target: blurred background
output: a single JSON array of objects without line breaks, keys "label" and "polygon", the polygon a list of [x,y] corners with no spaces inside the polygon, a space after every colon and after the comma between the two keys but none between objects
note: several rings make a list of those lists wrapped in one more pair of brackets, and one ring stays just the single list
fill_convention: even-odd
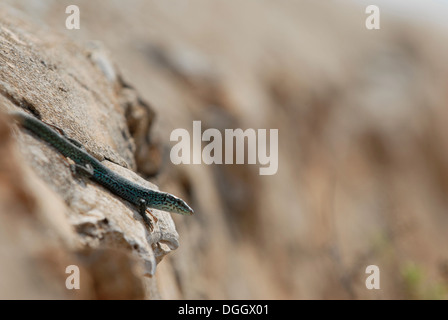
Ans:
[{"label": "blurred background", "polygon": [[[174,181],[188,191],[196,214],[191,217],[173,216],[179,235],[180,247],[158,264],[156,278],[162,299],[426,299],[448,297],[448,119],[447,6],[446,1],[375,1],[381,11],[380,30],[367,30],[365,26],[367,1],[266,1],[262,0],[226,1],[145,0],[119,1],[1,0],[26,14],[37,23],[63,34],[81,45],[101,46],[109,53],[126,82],[132,85],[156,113],[150,138],[158,145],[156,166],[146,165],[143,157],[136,160],[140,172],[166,191]],[[173,165],[170,161],[170,133],[178,127],[192,131],[193,120],[202,120],[202,129],[279,129],[278,173],[271,176],[259,176],[258,165]],[[79,30],[67,30],[65,8],[72,3],[80,7],[81,25]],[[367,265],[377,265],[380,269],[380,290],[367,290],[365,285]]]}]

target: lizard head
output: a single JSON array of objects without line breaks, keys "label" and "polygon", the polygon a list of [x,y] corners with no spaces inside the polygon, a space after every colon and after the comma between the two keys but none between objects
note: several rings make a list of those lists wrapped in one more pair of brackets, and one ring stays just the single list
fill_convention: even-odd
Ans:
[{"label": "lizard head", "polygon": [[184,215],[190,215],[194,214],[194,212],[192,208],[183,200],[172,195],[169,195],[169,197],[167,197],[167,202],[172,204],[173,206],[171,210],[169,211],[176,213]]},{"label": "lizard head", "polygon": [[[158,193],[155,201],[150,201],[147,203],[154,202],[151,206],[153,208],[169,212],[185,215],[192,215],[194,212],[192,208],[183,200],[171,194],[167,193]],[[151,197],[155,197],[152,194]]]}]

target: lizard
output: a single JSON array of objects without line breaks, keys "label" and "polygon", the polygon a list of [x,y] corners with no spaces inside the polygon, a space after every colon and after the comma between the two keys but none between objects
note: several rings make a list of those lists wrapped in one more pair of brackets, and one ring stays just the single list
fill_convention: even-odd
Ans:
[{"label": "lizard", "polygon": [[[51,146],[64,156],[72,160],[75,164],[70,164],[70,168],[72,172],[84,175],[98,183],[116,195],[136,206],[145,223],[153,230],[152,224],[146,215],[147,208],[152,208],[164,211],[186,215],[191,215],[195,212],[185,201],[169,193],[153,190],[142,186],[125,178],[111,170],[86,151],[85,147],[78,141],[69,137],[63,130],[57,127],[46,123],[29,114],[19,111],[8,113],[18,124]],[[52,127],[56,128],[60,133],[53,129]],[[156,222],[158,220],[153,216]]]}]

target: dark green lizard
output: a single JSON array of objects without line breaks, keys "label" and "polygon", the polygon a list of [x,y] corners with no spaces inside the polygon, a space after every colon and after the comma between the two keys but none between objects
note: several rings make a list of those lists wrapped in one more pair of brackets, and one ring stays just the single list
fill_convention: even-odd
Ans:
[{"label": "dark green lizard", "polygon": [[152,224],[146,215],[146,208],[152,208],[185,215],[192,215],[194,212],[183,200],[168,193],[151,190],[129,180],[119,175],[105,166],[99,161],[88,153],[82,145],[75,140],[68,138],[65,133],[61,130],[62,134],[58,133],[47,124],[30,115],[23,112],[14,112],[10,114],[21,126],[49,144],[64,156],[71,159],[75,164],[71,166],[72,171],[84,174],[122,198],[137,206],[145,222],[152,228]]}]

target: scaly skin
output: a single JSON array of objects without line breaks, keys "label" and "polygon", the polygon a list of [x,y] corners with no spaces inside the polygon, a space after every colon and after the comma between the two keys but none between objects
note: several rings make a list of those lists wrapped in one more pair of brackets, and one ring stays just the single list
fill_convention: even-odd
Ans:
[{"label": "scaly skin", "polygon": [[31,132],[35,135],[49,144],[67,158],[71,159],[76,163],[76,167],[85,171],[90,172],[89,177],[109,190],[113,193],[139,207],[141,215],[145,218],[145,213],[146,207],[186,215],[190,215],[194,213],[192,209],[181,199],[174,196],[168,193],[148,189],[122,177],[105,166],[87,152],[76,145],[66,137],[53,130],[50,126],[32,116],[22,112],[15,112],[10,114],[20,125]]}]

